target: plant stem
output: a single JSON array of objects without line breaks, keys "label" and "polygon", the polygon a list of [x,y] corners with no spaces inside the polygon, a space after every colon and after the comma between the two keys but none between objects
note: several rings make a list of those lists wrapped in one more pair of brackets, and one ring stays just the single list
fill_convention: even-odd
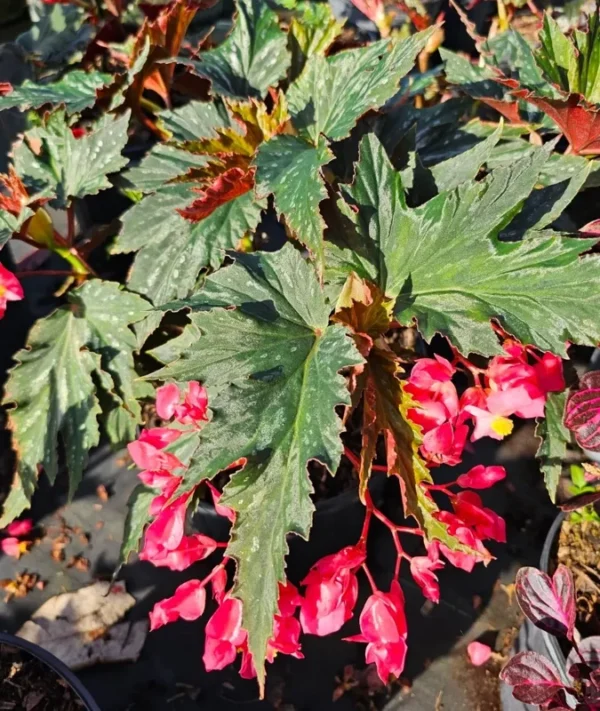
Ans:
[{"label": "plant stem", "polygon": [[75,232],[75,218],[74,205],[71,201],[67,210],[67,223],[68,227],[67,238],[66,240],[69,246],[72,246],[74,242]]},{"label": "plant stem", "polygon": [[377,587],[371,573],[370,572],[366,564],[367,563],[363,563],[361,567],[367,578],[372,589],[373,593],[377,592]]}]

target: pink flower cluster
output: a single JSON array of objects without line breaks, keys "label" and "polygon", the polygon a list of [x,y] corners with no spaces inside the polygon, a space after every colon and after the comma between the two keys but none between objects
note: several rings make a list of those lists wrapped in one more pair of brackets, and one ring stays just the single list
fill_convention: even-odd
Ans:
[{"label": "pink flower cluster", "polygon": [[414,365],[405,388],[414,400],[415,406],[409,410],[408,415],[412,421],[421,426],[423,433],[422,455],[432,465],[442,464],[453,465],[459,464],[470,432],[472,442],[486,436],[496,439],[502,439],[513,430],[513,423],[509,418],[514,415],[524,418],[543,417],[547,393],[564,390],[565,386],[561,359],[551,353],[544,353],[540,358],[533,349],[511,340],[504,343],[505,354],[493,357],[485,370],[476,368],[463,358],[458,359],[475,377],[475,384],[467,389],[460,397],[452,380],[457,371],[456,366],[441,356],[421,359]]},{"label": "pink flower cluster", "polygon": [[[366,515],[360,541],[316,562],[301,583],[301,592],[291,582],[280,583],[278,607],[266,653],[267,662],[280,653],[302,659],[301,633],[322,636],[338,632],[354,615],[359,593],[358,574],[364,573],[372,590],[359,616],[360,633],[346,640],[366,644],[365,660],[375,665],[382,682],[402,673],[407,652],[407,627],[402,590],[398,581],[402,562],[407,561],[412,576],[426,598],[437,604],[441,598],[437,572],[449,563],[466,571],[491,558],[484,541],[506,542],[505,521],[484,505],[479,492],[505,479],[504,467],[477,465],[447,485],[421,483],[425,497],[446,496],[449,503],[446,511],[435,508],[433,515],[443,526],[449,537],[428,541],[421,529],[397,525],[375,506],[368,491],[365,495]],[[457,354],[454,364],[438,356],[417,361],[405,389],[414,400],[408,416],[423,429],[422,455],[430,464],[459,464],[469,436],[472,442],[486,435],[500,440],[513,429],[510,417],[542,417],[548,393],[564,389],[561,359],[547,352],[540,356],[531,348],[507,340],[503,354],[491,359],[486,369],[478,368]],[[185,535],[186,510],[195,490],[185,482],[185,467],[171,447],[183,432],[202,427],[207,420],[208,395],[199,383],[191,382],[184,393],[172,383],[157,390],[157,413],[165,420],[175,419],[174,425],[145,431],[128,449],[142,471],[139,476],[145,484],[157,491],[151,505],[152,522],[146,529],[141,559],[180,571],[225,545],[200,534]],[[178,587],[173,596],[156,604],[150,616],[152,630],[178,620],[196,620],[205,613],[208,586],[218,607],[206,623],[204,661],[207,670],[223,669],[241,655],[240,675],[251,679],[256,673],[243,622],[243,604],[228,590],[227,559],[226,555],[203,580],[191,580]],[[397,555],[394,574],[388,591],[378,589],[366,561],[366,544],[370,523],[376,517],[392,534]],[[423,537],[425,549],[421,555],[409,555],[402,546],[400,533]],[[458,366],[465,366],[475,382],[460,397],[453,381]],[[220,493],[208,482],[218,514],[235,521],[235,512],[220,503]],[[359,459],[346,448],[346,455],[357,468]]]},{"label": "pink flower cluster", "polygon": [[[185,535],[185,521],[187,507],[196,487],[190,488],[179,495],[175,496],[182,484],[184,489],[184,466],[177,456],[165,449],[175,442],[190,428],[199,428],[207,419],[208,398],[205,389],[197,382],[189,382],[183,397],[177,385],[171,383],[158,388],[156,396],[156,412],[164,421],[174,418],[178,427],[158,427],[143,431],[138,439],[127,446],[134,463],[142,470],[138,476],[144,484],[157,492],[150,505],[150,514],[155,517],[146,530],[140,558],[157,566],[180,571],[212,554],[218,546],[216,541],[200,534]],[[233,520],[233,511],[227,510],[226,514]]]}]

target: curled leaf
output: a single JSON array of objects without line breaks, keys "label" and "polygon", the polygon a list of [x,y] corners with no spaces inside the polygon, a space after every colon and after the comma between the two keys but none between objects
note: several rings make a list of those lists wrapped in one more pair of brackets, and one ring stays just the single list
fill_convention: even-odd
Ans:
[{"label": "curled leaf", "polygon": [[581,379],[580,389],[570,395],[566,403],[565,425],[573,432],[578,443],[582,448],[594,451],[600,451],[600,372],[593,371],[585,374]]},{"label": "curled leaf", "polygon": [[542,704],[552,699],[559,690],[564,687],[558,671],[551,662],[538,653],[528,651],[517,654],[506,664],[500,674],[500,679],[513,687],[513,695],[517,700],[533,704]]},{"label": "curled leaf", "polygon": [[575,618],[575,610],[574,587],[572,576],[568,568],[560,564],[552,577],[533,567],[525,567],[519,570],[516,577],[516,592],[519,605],[528,619],[541,629],[556,636],[565,636],[572,640]]}]

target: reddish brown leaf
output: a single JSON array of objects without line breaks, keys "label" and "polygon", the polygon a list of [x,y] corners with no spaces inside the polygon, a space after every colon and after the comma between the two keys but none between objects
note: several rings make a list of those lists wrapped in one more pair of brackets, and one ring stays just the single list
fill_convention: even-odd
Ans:
[{"label": "reddish brown leaf", "polygon": [[520,115],[518,103],[504,100],[485,97],[473,97],[488,105],[497,111],[509,121],[514,124],[521,124],[525,123]]},{"label": "reddish brown leaf", "polygon": [[201,196],[187,208],[178,211],[183,217],[193,222],[197,222],[207,217],[219,207],[224,204],[250,191],[254,186],[254,168],[246,172],[239,168],[232,168],[216,178],[212,184],[205,188],[197,188],[193,190]]},{"label": "reddish brown leaf", "polygon": [[525,89],[520,89],[513,92],[514,96],[522,99],[536,106],[555,122],[568,141],[574,154],[579,155],[595,155],[600,154],[600,112],[592,105],[586,102],[580,95],[572,94],[562,100],[534,96],[532,92]]},{"label": "reddish brown leaf", "polygon": [[4,188],[4,192],[0,191],[0,208],[7,211],[16,216],[19,216],[28,198],[28,192],[16,172],[13,166],[9,165],[9,174],[0,174],[0,186]]}]

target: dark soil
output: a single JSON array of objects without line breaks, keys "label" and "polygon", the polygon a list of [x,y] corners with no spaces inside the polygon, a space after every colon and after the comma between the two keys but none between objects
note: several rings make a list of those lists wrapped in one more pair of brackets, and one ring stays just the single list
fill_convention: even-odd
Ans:
[{"label": "dark soil", "polygon": [[0,711],[80,711],[85,708],[83,703],[62,678],[46,665],[30,655],[14,647],[0,643]]},{"label": "dark soil", "polygon": [[577,627],[583,637],[600,634],[600,522],[588,521],[572,523],[566,519],[561,528],[557,553],[558,562],[568,566],[574,576],[577,604]]}]

